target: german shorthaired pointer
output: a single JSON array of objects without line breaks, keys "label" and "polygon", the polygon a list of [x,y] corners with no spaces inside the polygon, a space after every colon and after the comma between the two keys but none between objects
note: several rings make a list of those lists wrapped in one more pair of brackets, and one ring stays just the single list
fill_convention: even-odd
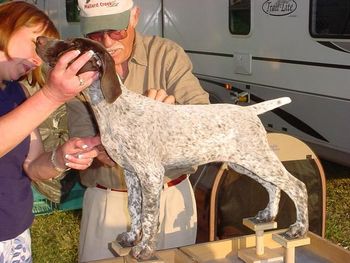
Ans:
[{"label": "german shorthaired pointer", "polygon": [[[102,60],[102,86],[98,80],[83,92],[93,109],[99,128],[103,145],[112,159],[124,168],[128,190],[128,203],[131,220],[131,231],[120,234],[117,238],[123,246],[133,246],[131,253],[135,258],[144,259],[150,258],[154,254],[158,222],[160,194],[163,186],[163,178],[165,170],[181,170],[191,166],[196,166],[211,162],[227,162],[229,167],[256,180],[265,187],[269,195],[269,202],[266,208],[258,213],[254,218],[259,222],[269,222],[277,216],[281,189],[294,201],[297,213],[296,222],[290,226],[286,234],[291,238],[303,236],[308,232],[308,214],[307,191],[305,185],[288,172],[270,148],[266,136],[266,132],[258,115],[290,102],[290,98],[280,98],[245,107],[229,104],[197,105],[168,105],[134,93],[118,83],[113,63],[104,49],[97,43],[88,39],[58,40],[48,40],[41,37],[37,42],[37,52],[46,63],[51,64],[68,48],[95,51],[97,60]],[[109,61],[106,66],[104,61]]]}]

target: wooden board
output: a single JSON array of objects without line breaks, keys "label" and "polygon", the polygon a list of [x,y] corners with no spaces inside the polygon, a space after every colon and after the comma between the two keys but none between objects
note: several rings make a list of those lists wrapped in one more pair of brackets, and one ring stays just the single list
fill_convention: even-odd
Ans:
[{"label": "wooden board", "polygon": [[273,249],[267,248],[264,249],[264,254],[260,256],[256,254],[256,249],[254,248],[246,248],[248,249],[244,249],[238,250],[238,258],[242,259],[244,262],[249,263],[275,263],[277,262],[282,263],[284,258],[284,252],[282,248],[277,248]]},{"label": "wooden board", "polygon": [[[226,262],[235,263],[243,263],[238,257],[238,250],[255,247],[255,235],[248,235],[240,237],[187,246],[176,249],[157,251],[156,254],[160,259],[167,263],[222,263]],[[295,262],[312,263],[341,263],[350,262],[350,251],[344,249],[310,232],[308,234],[311,244],[296,249],[297,256],[300,260]],[[272,249],[278,248],[282,249],[280,244],[274,241],[271,234],[282,232],[279,230],[277,231],[269,231],[264,234],[264,240],[265,248]],[[93,261],[95,263],[125,263],[123,256],[110,259]]]},{"label": "wooden board", "polygon": [[[179,248],[179,249],[192,258],[193,262],[218,263],[230,262],[233,263],[237,262],[242,263],[242,262],[238,257],[238,250],[248,248],[255,247],[255,234],[241,237],[210,242]],[[350,262],[350,251],[344,249],[310,232],[309,231],[308,236],[310,238],[311,244],[296,249],[297,255],[301,258],[303,263],[331,263],[341,263]],[[276,242],[272,239],[272,234],[281,232],[281,230],[269,231],[264,234],[264,241],[265,247],[270,249],[281,248],[281,245]]]},{"label": "wooden board", "polygon": [[[178,249],[169,249],[167,250],[161,250],[156,252],[156,256],[157,256],[159,260],[168,263],[193,263],[193,261],[181,251]],[[128,262],[127,260],[127,256],[123,257],[117,257],[109,259],[94,261],[89,262],[91,263],[123,263]]]}]

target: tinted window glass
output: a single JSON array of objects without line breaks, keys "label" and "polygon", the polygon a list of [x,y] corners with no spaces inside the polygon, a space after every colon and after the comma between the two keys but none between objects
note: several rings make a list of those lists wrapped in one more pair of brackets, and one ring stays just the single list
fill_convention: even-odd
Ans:
[{"label": "tinted window glass", "polygon": [[311,35],[315,37],[336,38],[348,38],[350,35],[350,0],[311,0],[311,19],[310,23],[311,27]]},{"label": "tinted window glass", "polygon": [[250,0],[230,0],[229,3],[229,27],[232,34],[246,35],[249,34],[251,25],[250,21],[251,7]]}]

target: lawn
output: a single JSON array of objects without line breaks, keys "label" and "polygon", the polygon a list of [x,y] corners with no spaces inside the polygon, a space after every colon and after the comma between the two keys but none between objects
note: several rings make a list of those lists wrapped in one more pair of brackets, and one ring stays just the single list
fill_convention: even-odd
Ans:
[{"label": "lawn", "polygon": [[350,250],[350,168],[337,165],[336,166],[324,161],[323,160],[323,165],[325,170],[327,182],[327,189],[326,222],[326,231],[325,238],[332,241],[332,242]]},{"label": "lawn", "polygon": [[33,263],[51,263],[53,262],[68,263],[77,262],[77,253],[79,237],[79,226],[81,215],[81,210],[76,210],[74,211],[57,211],[51,214],[37,216],[31,229],[32,241]]},{"label": "lawn", "polygon": [[[49,215],[37,216],[31,230],[32,236],[33,259],[35,263],[46,263],[50,262],[70,263],[77,262],[77,250],[79,235],[79,224],[81,216],[81,210],[73,211],[57,211]],[[332,242],[350,250],[350,168],[346,168],[339,166],[333,166],[326,162],[324,164],[327,177],[327,203],[326,208],[327,212],[326,225],[326,239],[331,240]]]}]

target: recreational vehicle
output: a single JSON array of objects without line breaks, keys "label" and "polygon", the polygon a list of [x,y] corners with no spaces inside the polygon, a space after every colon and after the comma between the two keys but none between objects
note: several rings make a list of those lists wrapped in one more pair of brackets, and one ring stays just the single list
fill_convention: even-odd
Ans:
[{"label": "recreational vehicle", "polygon": [[[293,103],[260,116],[267,130],[287,133],[308,143],[323,158],[340,163],[350,165],[350,73],[350,0],[344,0],[166,0],[134,0],[142,9],[141,20],[138,26],[139,30],[148,34],[157,34],[176,41],[183,47],[193,62],[194,72],[210,95],[212,103],[223,102],[245,105],[283,96],[290,96]],[[43,0],[31,0],[47,12],[57,25],[63,37],[80,36],[76,0],[57,1]]]}]

